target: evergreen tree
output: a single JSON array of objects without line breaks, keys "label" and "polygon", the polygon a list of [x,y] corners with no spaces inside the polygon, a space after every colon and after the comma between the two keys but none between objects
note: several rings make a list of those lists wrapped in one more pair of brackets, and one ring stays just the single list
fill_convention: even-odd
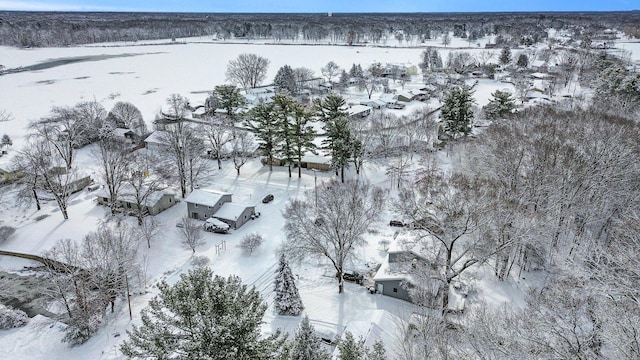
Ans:
[{"label": "evergreen tree", "polygon": [[315,102],[316,116],[325,123],[324,129],[327,137],[323,144],[323,148],[330,152],[332,160],[332,165],[338,174],[339,169],[341,173],[341,181],[344,182],[344,170],[348,165],[353,153],[353,138],[349,124],[349,120],[348,115],[345,110],[347,105],[343,97],[331,94],[323,100]]},{"label": "evergreen tree", "polygon": [[6,134],[5,133],[2,137],[2,138],[0,141],[0,148],[3,148],[8,147],[13,145],[12,139]]},{"label": "evergreen tree", "polygon": [[321,346],[320,340],[315,331],[314,327],[310,324],[308,316],[304,316],[295,334],[291,350],[290,360],[329,360],[331,357]]},{"label": "evergreen tree", "polygon": [[340,75],[339,80],[337,84],[339,88],[344,89],[346,89],[349,85],[350,79],[350,75],[344,70],[343,69]]},{"label": "evergreen tree", "polygon": [[268,104],[261,104],[253,108],[249,114],[245,125],[249,131],[253,133],[259,144],[259,149],[262,155],[266,157],[271,171],[273,170],[273,165],[276,149],[280,139],[278,135],[277,120],[277,113],[273,102]]},{"label": "evergreen tree", "polygon": [[517,60],[516,65],[521,68],[525,68],[528,67],[529,63],[529,59],[527,55],[523,53],[520,53]]},{"label": "evergreen tree", "polygon": [[424,73],[430,71],[434,71],[443,67],[443,63],[441,58],[437,50],[428,46],[421,55],[421,61],[419,65]]},{"label": "evergreen tree", "polygon": [[497,90],[492,94],[492,98],[489,102],[484,108],[485,115],[489,119],[502,119],[510,117],[512,113],[516,106],[514,100],[509,92]]},{"label": "evergreen tree", "polygon": [[284,254],[283,252],[280,257],[279,267],[276,271],[275,288],[275,307],[279,315],[289,315],[298,316],[304,308],[297,288],[295,284],[295,280]]},{"label": "evergreen tree", "polygon": [[353,336],[351,332],[347,331],[344,336],[344,338],[340,341],[338,345],[339,355],[339,360],[362,360],[366,353],[364,347],[362,340],[356,340]]},{"label": "evergreen tree", "polygon": [[237,113],[239,109],[243,109],[247,104],[245,97],[240,92],[238,87],[231,85],[217,85],[208,100],[207,98],[208,109],[211,113],[218,108],[226,110],[227,117],[232,124],[238,120],[239,116]]},{"label": "evergreen tree", "polygon": [[386,360],[386,351],[382,342],[378,340],[374,344],[372,349],[371,350],[367,349],[367,360]]},{"label": "evergreen tree", "polygon": [[271,359],[281,350],[284,340],[278,332],[266,338],[261,338],[260,327],[267,305],[261,299],[258,291],[254,288],[248,289],[237,276],[226,277],[214,276],[211,270],[205,267],[200,267],[183,274],[175,285],[169,285],[164,281],[159,284],[160,293],[149,302],[149,307],[142,311],[142,326],[133,325],[132,331],[127,331],[130,338],[122,343],[121,350],[127,358],[186,359]]},{"label": "evergreen tree", "polygon": [[467,136],[470,132],[472,127],[471,122],[473,118],[472,104],[474,103],[471,90],[466,86],[459,87],[455,86],[447,93],[446,93],[444,98],[440,116],[444,123],[444,130],[449,136],[455,138],[461,133]]},{"label": "evergreen tree", "polygon": [[510,63],[512,59],[512,56],[511,51],[509,47],[504,47],[501,52],[500,57],[499,55],[499,60],[502,65],[506,65]]},{"label": "evergreen tree", "polygon": [[[277,144],[276,151],[279,157],[287,163],[290,177],[292,176],[292,165],[296,163],[301,164],[303,155],[308,151],[313,151],[316,147],[313,141],[315,137],[315,132],[312,127],[308,126],[310,115],[306,110],[304,106],[287,95],[280,94],[274,97],[274,106],[276,117],[276,121],[277,135],[280,140]],[[298,174],[301,178],[301,167],[298,165]]]},{"label": "evergreen tree", "polygon": [[278,71],[274,79],[274,83],[277,93],[285,93],[293,95],[297,94],[297,83],[295,74],[292,68],[288,65],[283,65]]}]

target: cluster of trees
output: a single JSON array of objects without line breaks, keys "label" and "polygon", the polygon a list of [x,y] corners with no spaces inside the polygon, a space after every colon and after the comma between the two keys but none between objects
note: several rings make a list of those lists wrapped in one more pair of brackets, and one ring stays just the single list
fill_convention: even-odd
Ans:
[{"label": "cluster of trees", "polygon": [[[268,305],[262,301],[258,291],[254,288],[247,288],[236,275],[225,278],[213,274],[209,268],[199,267],[181,276],[180,280],[174,285],[168,285],[165,281],[159,284],[160,293],[149,302],[149,307],[142,311],[142,324],[128,331],[129,339],[122,342],[120,349],[127,358],[166,358],[249,359],[312,360],[330,359],[331,355],[325,350],[308,317],[303,317],[291,340],[279,331],[265,337],[261,335],[261,323]],[[345,339],[339,343],[340,359],[381,360],[385,358],[385,350],[382,342],[377,342],[372,350],[364,348],[361,341],[355,340],[351,334],[347,333]]]},{"label": "cluster of trees", "polygon": [[467,14],[334,14],[330,17],[320,14],[232,14],[100,13],[65,13],[1,12],[0,41],[2,45],[27,47],[64,46],[89,43],[159,39],[173,39],[180,37],[212,35],[222,39],[271,39],[276,42],[284,40],[292,41],[344,43],[351,45],[361,43],[385,44],[391,38],[403,43],[415,44],[442,36],[444,45],[448,45],[450,32],[456,37],[467,39],[470,43],[486,35],[497,35],[496,40],[500,45],[517,44],[531,45],[546,39],[548,28],[571,29],[577,38],[593,35],[597,31],[614,28],[625,29],[629,35],[637,34],[637,23],[632,13],[612,13],[582,14],[574,13]]},{"label": "cluster of trees", "polygon": [[[51,282],[47,292],[56,305],[63,309],[62,320],[66,324],[64,341],[74,344],[84,343],[98,330],[105,318],[109,304],[113,313],[117,299],[129,299],[131,288],[144,283],[138,255],[138,244],[141,239],[140,233],[124,223],[108,222],[100,225],[97,230],[86,235],[81,241],[77,242],[67,239],[62,240],[43,255],[48,260],[45,267],[46,275]],[[131,317],[131,308],[129,303],[129,314]]]},{"label": "cluster of trees", "polygon": [[[640,168],[634,161],[640,150],[636,141],[640,130],[636,122],[605,114],[596,108],[566,110],[547,107],[527,110],[514,115],[514,120],[499,121],[463,150],[464,166],[446,174],[427,168],[415,184],[404,188],[396,205],[398,213],[412,221],[414,237],[406,246],[424,249],[425,263],[407,267],[414,280],[412,294],[417,302],[440,308],[445,318],[426,311],[422,322],[408,329],[409,340],[404,345],[408,358],[452,356],[457,357],[502,357],[515,358],[531,356],[573,358],[633,358],[640,354],[636,339],[640,315],[637,290],[638,224],[637,178]],[[494,309],[479,305],[471,307],[454,326],[447,319],[449,288],[470,268],[479,264],[490,266],[500,281],[522,276],[528,271],[548,269],[546,284],[530,292],[525,309],[510,308]]]}]

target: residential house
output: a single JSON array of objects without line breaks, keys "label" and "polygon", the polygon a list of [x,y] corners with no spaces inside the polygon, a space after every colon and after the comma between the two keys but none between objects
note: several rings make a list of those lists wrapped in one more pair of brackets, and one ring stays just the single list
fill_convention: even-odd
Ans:
[{"label": "residential house", "polygon": [[332,169],[331,163],[331,159],[329,156],[319,153],[320,154],[307,153],[302,157],[300,167],[312,170],[328,171]]},{"label": "residential house", "polygon": [[12,182],[23,176],[23,172],[20,168],[20,170],[7,170],[0,168],[0,184]]},{"label": "residential house", "polygon": [[168,137],[169,133],[165,131],[157,130],[152,133],[146,138],[144,140],[145,148],[151,151],[160,151],[165,150],[168,146],[165,139]]},{"label": "residential house", "polygon": [[140,141],[140,137],[137,133],[130,129],[124,128],[117,128],[113,130],[113,132],[114,136],[119,139],[123,139],[128,143],[133,145],[137,145]]},{"label": "residential house", "polygon": [[348,116],[352,119],[360,119],[365,118],[371,114],[371,112],[372,108],[368,106],[364,105],[354,105],[347,109]]},{"label": "residential house", "polygon": [[188,217],[195,219],[204,220],[213,216],[222,206],[224,204],[232,201],[232,194],[208,189],[194,189],[185,200],[187,204]]},{"label": "residential house", "polygon": [[369,107],[373,109],[380,109],[384,107],[386,107],[386,102],[380,99],[363,99],[359,101],[359,105],[364,105]]},{"label": "residential house", "polygon": [[185,200],[187,204],[188,217],[195,219],[204,220],[211,218],[217,219],[226,223],[236,230],[243,225],[255,215],[255,206],[232,203],[232,194],[208,189],[195,189]]},{"label": "residential house", "polygon": [[[147,194],[142,201],[141,204],[146,211],[151,215],[156,215],[176,204],[175,194],[158,190],[150,190],[146,187],[144,187],[139,190],[138,194]],[[123,209],[138,210],[138,202],[135,188],[129,185],[124,185],[119,191],[116,204],[117,207]],[[98,203],[102,205],[109,205],[109,193],[105,187],[96,193]]]},{"label": "residential house", "polygon": [[401,91],[396,94],[397,98],[398,101],[407,102],[409,102],[415,99],[415,95],[412,93],[408,91]]}]

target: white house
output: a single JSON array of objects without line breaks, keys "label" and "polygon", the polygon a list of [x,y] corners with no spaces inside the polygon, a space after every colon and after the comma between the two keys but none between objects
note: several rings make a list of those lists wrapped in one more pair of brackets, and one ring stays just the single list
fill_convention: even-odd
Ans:
[{"label": "white house", "polygon": [[160,151],[164,150],[168,146],[165,140],[168,137],[169,133],[165,131],[157,130],[152,133],[144,140],[145,148],[152,151]]}]

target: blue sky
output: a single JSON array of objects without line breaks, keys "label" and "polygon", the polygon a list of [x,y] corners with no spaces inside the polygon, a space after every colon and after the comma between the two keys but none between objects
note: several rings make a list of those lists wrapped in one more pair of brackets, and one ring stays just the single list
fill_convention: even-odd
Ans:
[{"label": "blue sky", "polygon": [[159,12],[467,12],[490,11],[611,11],[640,9],[640,0],[524,0],[378,0],[358,1],[336,0],[136,0],[0,0],[0,10],[67,11],[136,11]]}]

